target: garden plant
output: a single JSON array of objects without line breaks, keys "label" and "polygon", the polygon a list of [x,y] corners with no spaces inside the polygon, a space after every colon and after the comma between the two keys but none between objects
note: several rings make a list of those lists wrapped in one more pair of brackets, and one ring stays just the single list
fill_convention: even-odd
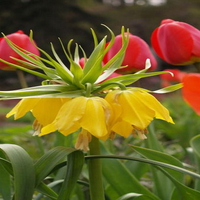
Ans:
[{"label": "garden plant", "polygon": [[[20,31],[0,38],[0,70],[17,70],[22,88],[0,92],[0,101],[18,100],[17,104],[5,114],[9,121],[17,120],[33,122],[33,126],[13,128],[0,129],[0,135],[11,134],[10,143],[3,140],[0,145],[0,199],[7,200],[126,200],[196,200],[200,199],[200,151],[199,147],[200,137],[199,133],[200,95],[200,78],[198,62],[200,61],[200,31],[187,23],[166,19],[154,31],[151,38],[152,46],[158,56],[168,63],[180,68],[176,69],[159,71],[157,60],[146,42],[141,38],[130,33],[129,29],[121,28],[121,34],[116,36],[108,26],[102,24],[109,34],[100,40],[92,28],[91,35],[93,36],[94,48],[90,55],[85,52],[84,48],[70,40],[66,47],[60,39],[59,40],[68,62],[62,61],[54,48],[53,44],[50,44],[52,55],[39,48],[33,38],[33,31],[29,36]],[[40,85],[29,87],[24,78],[25,73],[38,77],[42,80]],[[157,84],[155,90],[148,85],[156,77],[160,79],[162,84]],[[23,142],[14,140],[16,135],[30,142],[20,147]],[[190,71],[179,70],[182,65],[190,65]],[[24,134],[18,134],[23,130]]]}]

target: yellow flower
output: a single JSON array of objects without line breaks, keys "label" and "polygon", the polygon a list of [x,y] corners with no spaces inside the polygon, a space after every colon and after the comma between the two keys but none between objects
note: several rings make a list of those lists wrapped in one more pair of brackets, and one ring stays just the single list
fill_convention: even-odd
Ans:
[{"label": "yellow flower", "polygon": [[154,118],[161,119],[173,123],[173,121],[169,114],[168,110],[153,96],[144,90],[140,88],[132,88],[125,90],[117,90],[109,92],[105,98],[110,105],[113,109],[115,118],[111,130],[114,132],[123,136],[123,137],[127,137],[131,134],[137,134],[142,139],[146,138],[145,133],[147,132],[146,128]]},{"label": "yellow flower", "polygon": [[88,144],[91,139],[91,135],[95,136],[96,138],[105,139],[109,132],[109,125],[112,118],[112,110],[110,106],[105,99],[98,97],[85,97],[81,96],[70,100],[65,103],[60,109],[54,121],[50,124],[42,128],[40,136],[48,134],[57,130],[66,136],[80,129],[79,137],[76,144],[76,148],[88,151]]},{"label": "yellow flower", "polygon": [[35,130],[36,130],[35,135],[39,134],[42,127],[47,125],[51,123],[55,118],[60,108],[63,104],[64,103],[70,99],[68,98],[26,98],[28,99],[23,99],[5,116],[8,117],[14,115],[14,119],[17,119],[23,117],[27,112],[31,111],[33,115],[36,119],[33,125]]}]

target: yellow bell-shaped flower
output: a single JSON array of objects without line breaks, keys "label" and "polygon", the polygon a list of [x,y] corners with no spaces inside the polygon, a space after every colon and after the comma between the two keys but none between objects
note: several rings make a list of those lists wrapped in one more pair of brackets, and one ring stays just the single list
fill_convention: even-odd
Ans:
[{"label": "yellow bell-shaped flower", "polygon": [[109,126],[113,116],[112,110],[110,106],[106,100],[102,98],[98,97],[87,97],[81,96],[72,99],[64,104],[60,109],[54,121],[50,124],[42,128],[40,136],[48,134],[57,130],[61,133],[66,136],[80,129],[79,137],[76,144],[76,148],[82,149],[84,150],[88,150],[88,144],[91,139],[91,135],[97,138],[104,139],[109,133]]},{"label": "yellow bell-shaped flower", "polygon": [[125,90],[117,90],[109,92],[105,98],[110,105],[113,109],[115,118],[113,121],[113,124],[111,130],[116,133],[126,137],[133,133],[133,134],[137,133],[141,139],[146,138],[145,133],[147,132],[146,129],[147,127],[154,118],[161,119],[173,123],[173,121],[169,114],[168,110],[163,106],[161,104],[156,98],[144,90],[140,88],[132,88]]}]

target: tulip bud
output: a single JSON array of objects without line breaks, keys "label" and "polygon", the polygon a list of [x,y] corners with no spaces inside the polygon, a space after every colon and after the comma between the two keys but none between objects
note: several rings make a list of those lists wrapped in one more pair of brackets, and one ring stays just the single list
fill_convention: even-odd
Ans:
[{"label": "tulip bud", "polygon": [[152,45],[155,51],[161,59],[173,65],[185,65],[200,61],[200,31],[192,26],[186,23],[172,20],[170,19],[166,19],[162,20],[161,25],[153,31],[151,38]]},{"label": "tulip bud", "polygon": [[[125,52],[124,58],[122,64],[122,66],[127,66],[127,67],[119,69],[116,72],[123,74],[126,74],[135,72],[141,70],[145,68],[145,63],[147,59],[150,59],[151,65],[151,66],[150,70],[154,70],[157,66],[157,62],[152,53],[147,43],[139,37],[131,34],[129,32],[129,42],[127,48]],[[114,43],[105,56],[103,61],[106,63],[121,49],[122,45],[122,35],[119,35],[115,37],[115,39]]]},{"label": "tulip bud", "polygon": [[[20,30],[16,32],[8,35],[6,37],[12,42],[16,45],[25,50],[29,52],[39,56],[40,55],[39,51],[30,39],[28,35],[24,34],[23,31]],[[18,61],[11,58],[12,57],[17,58],[15,59],[26,60],[23,58],[9,46],[5,38],[1,36],[0,41],[0,58],[10,63],[14,64],[18,64],[23,65],[18,62]],[[11,65],[5,64],[6,63],[0,61],[0,69],[7,70],[15,70],[15,68],[10,66]],[[25,65],[24,67],[26,67]]]}]

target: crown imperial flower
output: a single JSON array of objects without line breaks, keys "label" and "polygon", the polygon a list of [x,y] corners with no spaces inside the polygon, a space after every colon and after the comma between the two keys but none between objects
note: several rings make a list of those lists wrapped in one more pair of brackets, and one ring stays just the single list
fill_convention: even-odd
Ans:
[{"label": "crown imperial flower", "polygon": [[186,23],[172,20],[170,19],[166,19],[162,20],[161,25],[153,31],[151,38],[152,45],[155,51],[158,55],[160,58],[169,63],[175,65],[184,65],[189,64],[200,61],[200,31],[194,27]]},{"label": "crown imperial flower", "polygon": [[[120,46],[115,55],[105,63],[102,61],[115,42],[115,36],[112,31],[108,28],[111,34],[111,41],[106,44],[106,36],[98,43],[95,33],[93,32],[95,47],[89,58],[81,47],[84,57],[80,60],[79,53],[79,46],[76,45],[74,57],[70,50],[71,40],[68,44],[67,52],[61,42],[65,54],[70,64],[69,68],[64,64],[57,54],[52,44],[51,47],[56,60],[44,51],[38,48],[48,59],[42,58],[32,53],[27,54],[19,47],[18,47],[7,38],[5,39],[9,46],[17,53],[27,60],[26,62],[31,62],[38,70],[32,69],[28,69],[20,64],[16,64],[15,66],[27,72],[40,77],[44,79],[42,85],[10,91],[0,91],[0,99],[22,99],[7,115],[9,118],[12,114],[17,119],[23,116],[30,110],[35,118],[33,125],[35,130],[34,135],[42,136],[55,131],[58,131],[66,136],[75,132],[79,134],[75,147],[82,150],[87,151],[89,143],[93,137],[103,140],[113,137],[116,133],[126,138],[131,134],[138,134],[143,140],[145,137],[146,129],[149,124],[154,118],[158,118],[173,123],[166,108],[165,108],[151,95],[146,90],[139,88],[125,88],[142,78],[152,76],[159,75],[166,72],[146,72],[151,68],[150,59],[144,62],[145,57],[142,58],[142,70],[138,71],[134,74],[119,75],[114,73],[123,66],[124,55],[126,55],[126,49],[129,43],[129,38],[128,29],[126,35],[123,27],[120,39]],[[169,92],[180,88],[179,85],[165,91]],[[133,56],[128,54],[128,60]],[[131,43],[128,50],[133,47]],[[164,89],[158,92],[165,92]],[[144,46],[140,48],[145,50]],[[134,40],[139,41],[139,39]]]}]

